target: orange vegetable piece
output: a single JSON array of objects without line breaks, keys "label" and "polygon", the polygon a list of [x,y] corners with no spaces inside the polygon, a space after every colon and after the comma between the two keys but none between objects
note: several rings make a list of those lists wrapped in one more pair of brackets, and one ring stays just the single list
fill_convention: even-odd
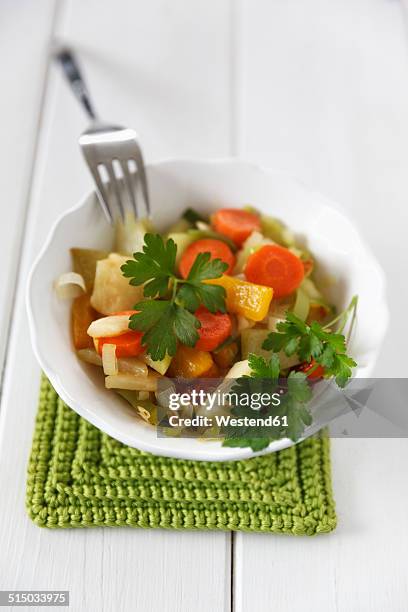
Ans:
[{"label": "orange vegetable piece", "polygon": [[195,315],[201,323],[201,327],[197,331],[200,337],[195,346],[196,349],[204,351],[212,351],[215,349],[231,335],[232,325],[231,319],[229,315],[218,312],[219,313],[211,313],[208,309],[202,306],[195,312]]},{"label": "orange vegetable piece", "polygon": [[196,258],[199,253],[209,252],[211,255],[211,259],[220,259],[229,266],[225,273],[227,274],[232,273],[236,260],[234,255],[229,246],[224,242],[220,240],[209,238],[205,238],[196,241],[189,245],[182,255],[179,266],[180,275],[186,279]]},{"label": "orange vegetable piece", "polygon": [[[129,330],[128,332],[112,337],[94,338],[94,345],[97,352],[102,356],[102,348],[104,344],[116,344],[116,357],[131,357],[136,356],[144,352],[145,348],[142,344],[143,333],[136,330]],[[111,316],[120,315],[126,315],[131,316],[139,311],[133,310],[127,310],[125,311],[119,311],[112,314]]]},{"label": "orange vegetable piece", "polygon": [[98,318],[98,314],[92,307],[90,303],[90,297],[87,293],[74,299],[72,303],[71,314],[71,326],[73,343],[76,350],[88,348],[93,348],[93,342],[91,337],[87,335],[87,330],[91,323]]},{"label": "orange vegetable piece", "polygon": [[287,249],[279,245],[265,245],[251,255],[248,259],[244,272],[247,279],[252,282],[271,287],[273,288],[275,298],[280,298],[290,295],[293,291],[299,287],[304,277],[304,267],[301,259]]},{"label": "orange vegetable piece", "polygon": [[208,372],[214,363],[210,353],[193,348],[180,344],[172,361],[168,372],[170,377],[195,378],[202,376],[206,372]]},{"label": "orange vegetable piece", "polygon": [[144,352],[145,348],[142,344],[143,333],[135,330],[129,330],[127,333],[112,337],[95,338],[94,343],[96,351],[102,356],[102,348],[104,344],[114,344],[116,347],[116,357],[134,357]]},{"label": "orange vegetable piece", "polygon": [[226,305],[229,312],[242,315],[251,320],[256,321],[261,321],[267,315],[274,291],[271,288],[245,281],[229,276],[224,275],[219,278],[208,280],[207,283],[223,286],[226,291]]},{"label": "orange vegetable piece", "polygon": [[221,377],[221,372],[217,364],[213,363],[213,364],[209,370],[201,375],[201,378],[217,378]]},{"label": "orange vegetable piece", "polygon": [[226,208],[220,209],[212,216],[212,224],[215,230],[216,231],[232,239],[237,245],[241,245],[252,232],[261,229],[261,225],[259,216],[253,213],[244,210],[231,208]]},{"label": "orange vegetable piece", "polygon": [[223,369],[230,368],[233,364],[238,353],[238,346],[236,342],[232,342],[232,343],[215,352],[213,355],[214,360],[219,367]]}]

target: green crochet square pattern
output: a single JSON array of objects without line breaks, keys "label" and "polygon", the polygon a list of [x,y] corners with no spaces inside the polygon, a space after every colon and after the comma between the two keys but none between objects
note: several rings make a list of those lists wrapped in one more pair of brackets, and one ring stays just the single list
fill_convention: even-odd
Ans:
[{"label": "green crochet square pattern", "polygon": [[205,462],[160,457],[128,447],[104,434],[70,409],[59,397],[47,379],[43,376],[33,443],[28,467],[27,506],[29,516],[38,526],[52,528],[110,526],[126,526],[144,528],[223,530],[311,535],[330,532],[337,526],[331,484],[329,440],[323,433],[290,448],[264,456],[236,462]]}]

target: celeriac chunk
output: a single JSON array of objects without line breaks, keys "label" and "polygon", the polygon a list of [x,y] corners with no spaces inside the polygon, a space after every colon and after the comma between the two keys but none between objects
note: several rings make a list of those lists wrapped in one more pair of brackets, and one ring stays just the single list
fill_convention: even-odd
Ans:
[{"label": "celeriac chunk", "polygon": [[105,259],[97,261],[93,292],[91,298],[91,304],[97,312],[107,315],[114,313],[133,309],[134,305],[143,299],[143,286],[137,287],[129,284],[129,280],[124,277],[120,268],[129,258],[113,253]]}]

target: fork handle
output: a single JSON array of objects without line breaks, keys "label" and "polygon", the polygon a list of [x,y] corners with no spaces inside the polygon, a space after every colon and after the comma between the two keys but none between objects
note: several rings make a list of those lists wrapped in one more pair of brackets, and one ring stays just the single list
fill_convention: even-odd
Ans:
[{"label": "fork handle", "polygon": [[56,53],[56,57],[59,61],[62,67],[64,74],[71,86],[72,91],[85,110],[90,119],[94,121],[97,121],[97,116],[91,102],[88,90],[80,71],[76,60],[72,52],[66,48]]}]

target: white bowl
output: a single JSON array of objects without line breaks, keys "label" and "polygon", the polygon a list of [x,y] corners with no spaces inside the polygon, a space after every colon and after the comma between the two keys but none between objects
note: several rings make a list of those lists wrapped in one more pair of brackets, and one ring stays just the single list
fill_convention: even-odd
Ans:
[{"label": "white bowl", "polygon": [[[331,299],[339,306],[345,306],[354,294],[359,294],[358,323],[351,352],[359,365],[356,374],[362,377],[370,376],[386,330],[388,316],[385,295],[384,273],[354,226],[335,205],[288,177],[241,161],[227,160],[197,161],[175,160],[149,165],[148,173],[154,220],[159,230],[174,222],[185,208],[190,206],[207,213],[223,206],[239,207],[251,203],[263,212],[280,218],[299,235],[303,236],[319,262],[319,270],[339,280],[331,288]],[[155,429],[138,419],[119,397],[104,388],[100,372],[78,360],[72,348],[70,333],[70,304],[57,299],[52,288],[54,279],[71,268],[69,247],[112,248],[112,230],[106,223],[93,192],[61,216],[55,224],[30,273],[27,296],[28,311],[33,348],[40,365],[63,400],[80,415],[109,435],[128,445],[159,455],[211,461],[244,459],[258,454],[247,448],[223,448],[220,441],[202,442],[196,439],[178,439],[158,438]],[[274,442],[262,453],[275,451],[290,445],[291,441],[286,439]]]}]

